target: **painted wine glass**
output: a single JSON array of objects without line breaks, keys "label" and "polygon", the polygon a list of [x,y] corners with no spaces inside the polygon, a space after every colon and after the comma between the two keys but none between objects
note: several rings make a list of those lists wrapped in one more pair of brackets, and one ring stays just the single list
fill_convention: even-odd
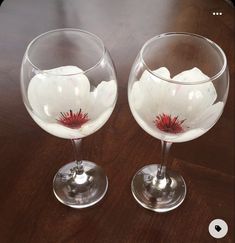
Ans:
[{"label": "painted wine glass", "polygon": [[134,198],[145,208],[158,212],[165,212],[173,209],[179,206],[184,200],[186,193],[186,185],[183,177],[176,172],[166,167],[167,159],[171,145],[174,143],[186,142],[199,137],[208,131],[218,120],[222,113],[227,98],[229,87],[229,76],[227,65],[226,56],[220,47],[212,41],[204,37],[195,34],[187,33],[165,33],[148,40],[143,46],[138,55],[132,67],[130,74],[128,86],[128,98],[131,111],[135,119],[142,129],[154,137],[160,140],[162,145],[161,160],[160,164],[151,164],[142,168],[137,172],[132,181],[131,187]]},{"label": "painted wine glass", "polygon": [[83,138],[95,132],[103,126],[110,116],[114,108],[117,97],[117,86],[115,70],[111,59],[108,52],[105,48],[102,40],[93,34],[79,29],[57,29],[42,34],[31,41],[27,48],[22,62],[21,73],[21,88],[23,100],[27,110],[32,118],[42,129],[55,136],[66,139],[70,139],[74,148],[75,160],[63,166],[56,174],[53,181],[53,187],[54,193],[58,200],[64,204],[74,208],[84,208],[93,205],[101,200],[104,196],[108,187],[108,180],[102,168],[91,161],[83,160],[81,148],[81,142]]}]

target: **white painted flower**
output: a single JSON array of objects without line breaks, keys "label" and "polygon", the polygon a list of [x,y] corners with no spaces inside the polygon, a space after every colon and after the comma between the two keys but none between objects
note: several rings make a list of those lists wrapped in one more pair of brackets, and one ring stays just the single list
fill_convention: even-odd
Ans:
[{"label": "white painted flower", "polygon": [[[182,142],[190,140],[200,136],[213,126],[222,113],[224,103],[220,101],[216,102],[217,96],[215,88],[212,82],[208,81],[200,84],[192,83],[197,81],[209,80],[208,76],[204,74],[197,68],[193,68],[193,69],[182,72],[171,79],[181,82],[180,83],[172,83],[161,79],[155,76],[146,70],[143,73],[139,81],[134,82],[129,94],[130,107],[135,118],[144,130],[159,139],[174,142]],[[170,73],[167,68],[162,67],[152,72],[156,75],[170,80]]]},{"label": "white painted flower", "polygon": [[100,82],[97,87],[91,86],[91,85],[86,75],[82,74],[82,70],[74,66],[64,66],[36,74],[31,80],[28,87],[28,98],[31,109],[29,107],[28,110],[34,120],[46,131],[56,136],[64,138],[82,138],[98,130],[107,121],[113,110],[115,104],[117,93],[117,88],[115,80]]}]

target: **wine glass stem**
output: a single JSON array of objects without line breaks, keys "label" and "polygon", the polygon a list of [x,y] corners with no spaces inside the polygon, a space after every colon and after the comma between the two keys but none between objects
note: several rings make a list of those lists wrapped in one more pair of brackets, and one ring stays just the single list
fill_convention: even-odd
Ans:
[{"label": "wine glass stem", "polygon": [[168,159],[169,153],[172,143],[170,142],[168,142],[161,140],[161,163],[156,175],[157,179],[161,179],[165,178],[166,168],[167,161]]},{"label": "wine glass stem", "polygon": [[74,156],[77,167],[76,170],[78,174],[80,174],[84,173],[84,170],[82,162],[82,151],[81,147],[82,139],[73,139],[71,140],[72,142],[74,152]]}]

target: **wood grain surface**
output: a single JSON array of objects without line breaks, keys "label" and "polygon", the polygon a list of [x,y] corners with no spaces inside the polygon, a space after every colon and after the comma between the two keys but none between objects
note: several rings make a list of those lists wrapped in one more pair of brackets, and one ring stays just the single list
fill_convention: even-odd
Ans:
[{"label": "wood grain surface", "polygon": [[[0,7],[0,211],[0,243],[54,242],[105,243],[175,243],[234,242],[234,147],[234,107],[235,56],[234,37],[235,33],[234,22],[234,8],[224,0],[116,0],[5,0]],[[185,201],[180,207],[168,213],[160,214],[149,211],[139,206],[131,194],[130,185],[132,177],[138,169],[147,164],[159,162],[160,152],[160,142],[147,134],[138,126],[131,114],[127,100],[127,85],[130,68],[139,50],[145,41],[158,34],[170,31],[184,31],[196,33],[205,36],[214,41],[222,47],[227,56],[231,80],[229,96],[223,115],[216,125],[203,136],[191,142],[175,144],[172,149],[169,166],[183,175],[187,183],[188,193]],[[36,36],[48,30],[64,27],[80,28],[94,33],[102,38],[116,65],[119,88],[119,98],[115,109],[109,121],[96,133],[84,139],[83,146],[84,158],[95,162],[103,167],[109,177],[109,189],[104,199],[98,205],[82,210],[75,210],[58,203],[52,192],[52,179],[57,170],[66,163],[73,160],[72,148],[70,141],[57,138],[46,133],[36,125],[27,113],[21,99],[19,78],[21,61],[28,43]],[[228,223],[229,232],[222,240],[215,240],[208,234],[208,226],[211,220],[217,218],[223,219]],[[218,17],[213,12],[222,12]]]}]

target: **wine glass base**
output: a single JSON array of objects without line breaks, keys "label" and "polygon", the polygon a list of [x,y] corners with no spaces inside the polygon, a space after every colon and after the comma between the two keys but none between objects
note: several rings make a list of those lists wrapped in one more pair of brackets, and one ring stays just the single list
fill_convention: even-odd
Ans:
[{"label": "wine glass base", "polygon": [[157,212],[166,212],[172,210],[176,208],[184,201],[186,194],[186,185],[184,180],[182,176],[173,171],[167,169],[167,185],[163,188],[158,188],[152,184],[153,179],[160,166],[161,165],[155,164],[151,164],[153,165],[148,165],[142,168],[137,172],[133,178],[131,186],[132,193],[137,202],[142,206],[147,209]]},{"label": "wine glass base", "polygon": [[55,176],[53,182],[53,190],[56,197],[60,202],[70,207],[75,208],[84,208],[89,207],[99,202],[103,198],[106,193],[108,186],[108,180],[102,168],[92,162],[83,160],[82,162],[84,173],[80,175],[74,179],[71,175],[71,171],[78,165],[74,162],[68,163],[59,170]]}]

